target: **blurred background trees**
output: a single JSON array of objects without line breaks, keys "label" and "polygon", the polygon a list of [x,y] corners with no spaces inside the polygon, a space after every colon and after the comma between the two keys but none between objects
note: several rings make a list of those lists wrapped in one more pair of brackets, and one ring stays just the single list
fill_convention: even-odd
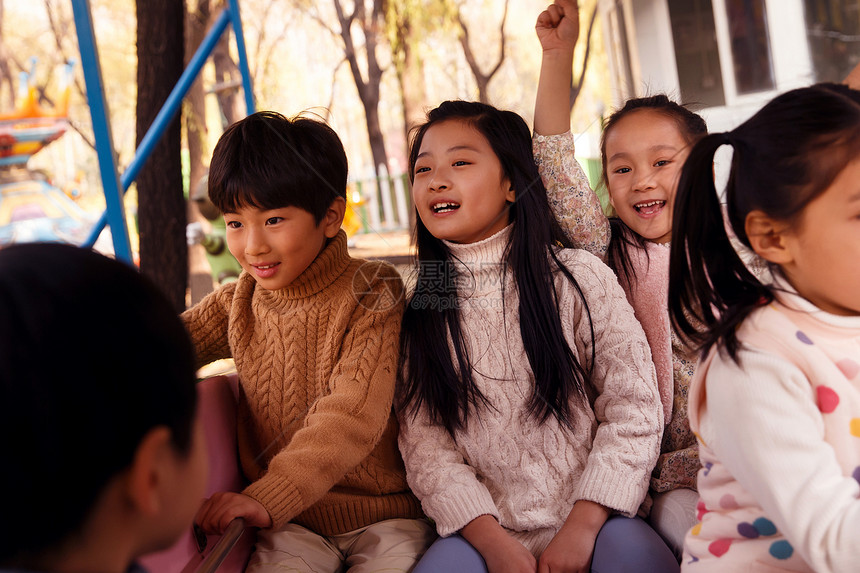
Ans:
[{"label": "blurred background trees", "polygon": [[[476,99],[519,112],[530,122],[541,52],[533,30],[535,18],[547,3],[543,0],[239,0],[258,109],[272,109],[290,116],[309,111],[326,119],[340,134],[348,153],[353,180],[388,174],[398,175],[404,172],[409,129],[423,118],[425,111],[445,99]],[[181,114],[126,197],[139,242],[134,242],[143,272],[155,278],[177,303],[184,297],[187,257],[183,234],[186,221],[200,218],[194,207],[186,208],[185,198],[204,178],[211,152],[224,127],[245,115],[233,37],[223,39],[186,99]],[[222,0],[90,0],[120,172],[129,164],[137,144],[186,63],[223,7]],[[61,63],[79,56],[69,0],[44,0],[26,3],[0,0],[0,111],[13,107],[19,80],[31,57],[38,58],[37,83],[43,104],[49,106]],[[34,158],[61,183],[74,180],[86,209],[102,209],[103,201],[81,69],[77,65],[69,119],[75,131]],[[608,100],[608,91],[598,61],[583,84],[588,97],[581,98],[574,117],[577,132],[595,128]],[[597,0],[583,0],[583,32]],[[606,58],[592,37],[592,59]],[[582,47],[574,77],[582,75]]]}]

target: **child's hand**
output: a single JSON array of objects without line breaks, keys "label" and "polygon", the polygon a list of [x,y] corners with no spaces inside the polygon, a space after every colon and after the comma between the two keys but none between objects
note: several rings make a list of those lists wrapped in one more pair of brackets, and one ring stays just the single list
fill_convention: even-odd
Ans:
[{"label": "child's hand", "polygon": [[575,504],[564,524],[544,551],[540,557],[537,573],[589,573],[596,539],[599,532],[609,515],[609,510],[597,503],[585,500],[579,500]]},{"label": "child's hand", "polygon": [[509,535],[491,515],[483,515],[471,521],[463,529],[461,534],[482,556],[486,563],[489,573],[536,573],[537,562],[532,554],[519,542]]},{"label": "child's hand", "polygon": [[578,39],[580,30],[579,25],[579,12],[577,0],[557,0],[538,16],[535,28],[542,47],[544,51],[549,51],[562,49],[572,51]]},{"label": "child's hand", "polygon": [[506,539],[499,542],[490,552],[481,554],[487,565],[488,573],[535,573],[537,565],[536,559],[522,544],[510,536],[506,534]]},{"label": "child's hand", "polygon": [[194,521],[206,534],[222,534],[232,520],[238,517],[244,517],[247,526],[263,528],[271,527],[272,521],[266,509],[256,500],[243,494],[231,492],[218,492],[205,501],[195,517]]},{"label": "child's hand", "polygon": [[556,535],[541,555],[538,564],[537,573],[589,573],[596,537],[596,533],[593,534],[587,531],[580,531],[575,528],[563,527]]}]

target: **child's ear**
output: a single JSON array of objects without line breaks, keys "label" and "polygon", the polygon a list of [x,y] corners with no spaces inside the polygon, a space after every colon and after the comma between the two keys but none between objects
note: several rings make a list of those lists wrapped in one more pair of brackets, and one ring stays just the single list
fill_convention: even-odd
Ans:
[{"label": "child's ear", "polygon": [[509,203],[514,203],[516,200],[516,193],[513,187],[514,186],[510,186],[508,191],[506,193],[506,201]]},{"label": "child's ear", "polygon": [[326,237],[331,238],[335,237],[338,233],[341,227],[345,215],[346,205],[345,199],[341,197],[337,197],[329,206],[321,222],[323,226]]},{"label": "child's ear", "polygon": [[749,213],[745,220],[745,232],[752,248],[758,255],[770,262],[781,265],[790,263],[793,259],[786,237],[790,229],[787,223],[776,221],[760,210],[754,210]]},{"label": "child's ear", "polygon": [[170,430],[165,426],[156,426],[146,433],[139,444],[127,474],[126,491],[129,500],[133,507],[143,514],[151,516],[156,515],[163,509],[162,491],[168,468],[166,464],[172,463],[173,448]]}]

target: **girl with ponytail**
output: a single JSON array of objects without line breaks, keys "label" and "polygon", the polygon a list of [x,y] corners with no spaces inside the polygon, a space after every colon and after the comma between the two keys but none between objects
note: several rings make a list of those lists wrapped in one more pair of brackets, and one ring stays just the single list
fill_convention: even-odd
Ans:
[{"label": "girl with ponytail", "polygon": [[[708,135],[694,146],[681,173],[674,209],[685,216],[673,220],[669,290],[670,314],[675,333],[702,354],[690,387],[688,407],[691,427],[696,432],[703,468],[698,475],[700,521],[686,536],[682,571],[825,572],[856,571],[860,556],[857,534],[860,529],[860,227],[860,93],[844,85],[822,84],[783,93],[732,132]],[[713,178],[713,153],[725,144],[734,151],[725,195],[729,227],[741,242],[770,264],[772,280],[764,283],[749,271],[731,246]]]}]

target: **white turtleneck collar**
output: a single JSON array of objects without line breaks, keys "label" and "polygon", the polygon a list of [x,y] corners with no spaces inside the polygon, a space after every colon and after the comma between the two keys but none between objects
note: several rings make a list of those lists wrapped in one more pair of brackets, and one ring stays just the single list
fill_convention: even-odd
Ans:
[{"label": "white turtleneck collar", "polygon": [[492,236],[474,243],[456,243],[445,240],[442,241],[450,251],[455,262],[461,263],[468,267],[483,263],[501,263],[510,240],[513,227],[513,222]]}]

